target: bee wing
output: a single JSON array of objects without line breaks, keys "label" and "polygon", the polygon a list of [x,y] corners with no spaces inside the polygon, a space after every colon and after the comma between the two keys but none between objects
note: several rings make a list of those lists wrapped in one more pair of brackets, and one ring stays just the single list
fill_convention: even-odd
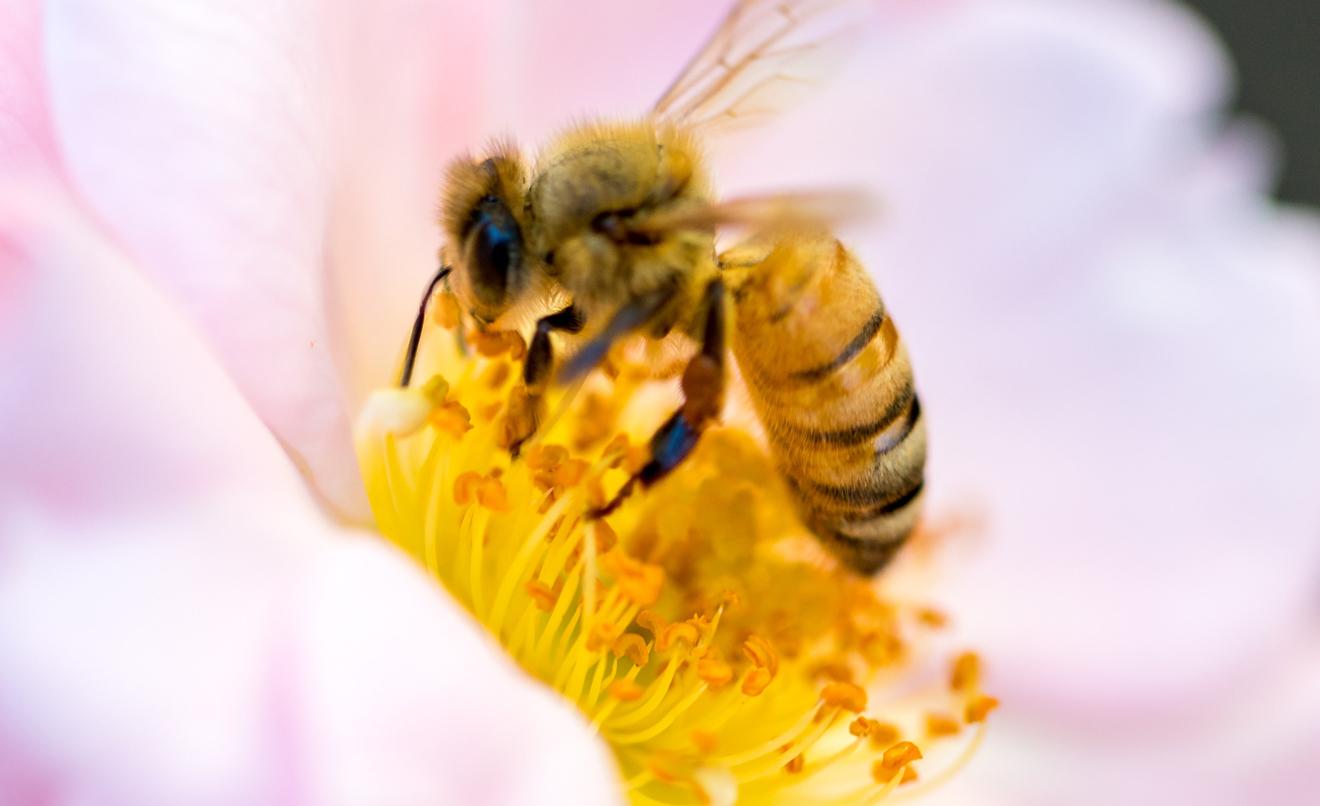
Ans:
[{"label": "bee wing", "polygon": [[708,130],[757,123],[789,105],[818,82],[847,55],[853,34],[874,0],[738,0],[706,43],[693,57],[655,105],[653,112],[659,118],[679,121],[692,128]]},{"label": "bee wing", "polygon": [[872,216],[875,206],[870,196],[858,190],[837,189],[820,191],[774,193],[737,197],[727,200],[665,209],[636,218],[629,223],[629,229],[642,233],[662,233],[681,229],[712,230],[731,227],[763,231],[782,229],[814,229],[833,226]]}]

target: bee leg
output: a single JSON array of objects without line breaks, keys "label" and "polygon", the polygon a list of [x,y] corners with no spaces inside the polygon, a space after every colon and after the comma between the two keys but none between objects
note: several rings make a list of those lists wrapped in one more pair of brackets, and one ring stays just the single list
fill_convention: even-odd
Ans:
[{"label": "bee leg", "polygon": [[571,381],[587,373],[603,360],[611,345],[620,338],[636,330],[651,321],[673,297],[673,288],[664,288],[642,296],[619,309],[601,332],[584,345],[561,367],[557,377],[560,382]]},{"label": "bee leg", "polygon": [[524,384],[522,389],[516,391],[509,405],[506,436],[512,456],[517,456],[523,443],[534,434],[539,423],[544,393],[554,361],[550,333],[555,332],[579,333],[585,325],[585,318],[579,309],[571,304],[561,310],[539,319],[523,367]]},{"label": "bee leg", "polygon": [[714,280],[706,287],[702,302],[706,313],[701,351],[689,361],[681,382],[685,403],[655,432],[650,441],[652,458],[626,483],[609,503],[591,514],[595,517],[601,517],[615,510],[639,482],[645,487],[649,487],[673,470],[690,454],[707,424],[718,415],[722,407],[725,384],[726,331],[724,301],[724,287],[721,280]]},{"label": "bee leg", "polygon": [[430,301],[438,284],[445,280],[453,269],[448,266],[442,266],[430,282],[423,297],[412,329],[400,378],[399,385],[405,388],[409,385],[419,347],[421,334],[425,321],[426,312]]}]

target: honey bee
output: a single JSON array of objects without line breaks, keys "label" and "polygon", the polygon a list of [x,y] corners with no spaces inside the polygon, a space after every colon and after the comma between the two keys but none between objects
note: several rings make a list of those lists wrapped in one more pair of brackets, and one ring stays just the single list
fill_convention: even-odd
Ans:
[{"label": "honey bee", "polygon": [[[569,129],[531,163],[510,143],[497,144],[484,158],[462,158],[450,166],[442,195],[442,224],[450,260],[428,287],[409,344],[401,383],[408,385],[427,305],[437,285],[444,282],[479,328],[499,328],[540,308],[523,365],[523,382],[509,401],[505,439],[514,455],[541,423],[548,384],[577,379],[602,362],[613,342],[633,334],[659,339],[678,331],[699,345],[681,375],[682,404],[651,437],[649,460],[600,515],[612,510],[636,483],[651,485],[682,463],[723,407],[729,340],[782,476],[795,493],[805,523],[847,567],[871,575],[885,565],[915,526],[923,487],[925,432],[906,351],[864,267],[824,228],[821,209],[845,197],[776,196],[718,201],[701,155],[701,139],[722,128],[760,117],[786,89],[801,86],[801,70],[847,30],[834,0],[740,0],[645,118],[621,123],[591,122]],[[745,242],[717,253],[716,232],[730,225],[752,230]],[[556,360],[553,333],[577,346],[565,360]]]}]

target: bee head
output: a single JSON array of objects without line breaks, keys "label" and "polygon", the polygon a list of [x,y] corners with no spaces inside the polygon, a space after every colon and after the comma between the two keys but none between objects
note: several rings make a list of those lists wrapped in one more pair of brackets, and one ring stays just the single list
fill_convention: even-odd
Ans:
[{"label": "bee head", "polygon": [[517,301],[529,284],[529,269],[526,263],[521,215],[525,172],[517,157],[504,150],[483,161],[461,160],[450,167],[443,203],[443,221],[454,261],[454,291],[471,315],[482,325],[492,323]]}]

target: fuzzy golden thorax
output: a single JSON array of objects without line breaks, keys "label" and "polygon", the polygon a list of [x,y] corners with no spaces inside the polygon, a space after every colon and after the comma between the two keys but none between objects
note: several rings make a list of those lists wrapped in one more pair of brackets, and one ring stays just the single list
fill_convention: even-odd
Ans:
[{"label": "fuzzy golden thorax", "polygon": [[[530,170],[511,146],[499,143],[487,160],[462,159],[451,167],[443,197],[443,223],[448,242],[447,256],[454,268],[453,287],[461,303],[480,321],[491,323],[513,308],[540,303],[555,291],[561,292],[596,326],[625,303],[654,292],[672,292],[671,304],[653,320],[654,331],[691,327],[686,314],[696,304],[701,288],[714,274],[714,233],[709,228],[649,226],[663,215],[706,206],[711,197],[696,139],[679,128],[649,120],[616,124],[592,123],[576,126],[553,140]],[[509,265],[493,265],[490,233],[512,235],[514,258]],[[506,225],[507,233],[491,227],[491,220]]]}]

